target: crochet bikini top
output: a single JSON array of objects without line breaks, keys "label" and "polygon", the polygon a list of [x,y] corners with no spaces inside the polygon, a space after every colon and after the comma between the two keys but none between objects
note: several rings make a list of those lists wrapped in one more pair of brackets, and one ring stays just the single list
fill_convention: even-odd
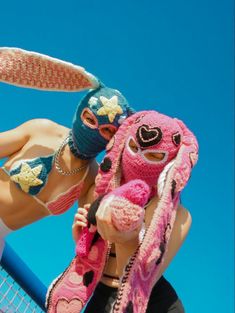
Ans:
[{"label": "crochet bikini top", "polygon": [[37,196],[41,191],[48,181],[48,177],[53,165],[56,153],[57,152],[43,157],[39,157],[31,159],[26,159],[18,161],[9,169],[2,167],[4,171],[16,185],[19,189],[33,197],[36,201],[45,207],[52,215],[56,215],[61,214],[68,210],[75,202],[78,199],[83,186],[83,183],[86,177],[89,170],[89,166],[87,166],[85,173],[79,182],[71,187],[66,191],[60,194],[54,199],[48,202],[44,202],[37,197]]}]

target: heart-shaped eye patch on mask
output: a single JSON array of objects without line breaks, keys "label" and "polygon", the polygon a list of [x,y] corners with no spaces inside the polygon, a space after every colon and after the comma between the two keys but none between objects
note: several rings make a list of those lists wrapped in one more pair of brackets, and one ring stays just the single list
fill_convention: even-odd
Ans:
[{"label": "heart-shaped eye patch on mask", "polygon": [[137,140],[140,146],[146,148],[144,147],[149,147],[155,145],[156,145],[161,141],[162,137],[162,132],[160,128],[158,127],[154,127],[152,128],[145,124],[138,128],[136,135]]}]

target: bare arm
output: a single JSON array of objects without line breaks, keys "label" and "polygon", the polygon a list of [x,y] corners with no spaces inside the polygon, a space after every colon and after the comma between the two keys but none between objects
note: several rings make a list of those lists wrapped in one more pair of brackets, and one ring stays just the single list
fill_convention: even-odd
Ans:
[{"label": "bare arm", "polygon": [[8,157],[9,156],[18,151],[25,145],[28,140],[30,136],[30,131],[29,133],[31,121],[30,121],[23,124],[22,124],[14,129],[4,132],[0,133],[0,158]]},{"label": "bare arm", "polygon": [[47,119],[40,119],[36,119],[30,120],[11,130],[4,132],[0,133],[0,158],[8,157],[22,149],[32,136],[39,135],[41,136],[43,134],[48,137],[58,131],[58,124]]},{"label": "bare arm", "polygon": [[178,209],[175,222],[172,231],[168,244],[168,247],[159,268],[158,279],[162,275],[167,268],[174,257],[177,253],[186,238],[191,226],[192,220],[191,216],[188,210],[187,210],[182,206],[180,205]]},{"label": "bare arm", "polygon": [[91,186],[88,191],[87,194],[79,199],[79,206],[77,211],[74,217],[74,220],[72,226],[72,236],[75,242],[76,243],[79,238],[82,228],[87,226],[87,213],[89,209],[91,203],[93,202],[94,198],[93,194],[94,194],[95,185],[91,185]]},{"label": "bare arm", "polygon": [[90,186],[86,194],[83,196],[79,198],[79,205],[80,207],[84,207],[84,205],[89,204],[91,204],[94,200],[94,192],[95,186],[94,184]]},{"label": "bare arm", "polygon": [[[190,214],[185,208],[180,205],[177,211],[176,218],[168,244],[168,248],[160,265],[159,270],[158,279],[166,269],[182,245],[187,235],[190,228],[192,219]],[[124,243],[119,243],[115,244],[116,248],[118,272],[121,276],[125,267],[130,257],[135,251],[138,245],[138,238],[134,238],[134,239],[128,242]]]},{"label": "bare arm", "polygon": [[99,166],[95,159],[93,160],[89,166],[89,171],[85,181],[85,187],[82,193],[79,198],[79,206],[82,207],[87,204],[91,204],[95,199],[94,200],[95,181],[96,176],[98,172],[98,166]]}]

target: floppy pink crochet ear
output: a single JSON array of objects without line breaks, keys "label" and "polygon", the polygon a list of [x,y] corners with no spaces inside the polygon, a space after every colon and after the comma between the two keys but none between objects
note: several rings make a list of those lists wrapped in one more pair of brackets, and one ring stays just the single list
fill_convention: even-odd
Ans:
[{"label": "floppy pink crochet ear", "polygon": [[158,184],[158,196],[161,197],[165,186],[169,180],[169,176],[171,176],[172,180],[171,184],[173,185],[174,193],[180,192],[184,187],[187,183],[190,177],[192,167],[196,164],[198,157],[198,143],[196,138],[193,134],[185,125],[181,120],[175,119],[183,131],[183,138],[181,146],[177,154],[176,158],[167,164],[165,168],[159,177]]},{"label": "floppy pink crochet ear", "polygon": [[177,119],[176,120],[180,126],[183,132],[183,139],[182,144],[179,150],[173,166],[170,171],[172,171],[173,178],[174,182],[171,183],[176,186],[175,187],[174,191],[175,193],[179,192],[184,188],[188,181],[190,177],[192,168],[193,168],[196,163],[198,159],[198,143],[196,138],[191,131],[187,128],[183,122]]},{"label": "floppy pink crochet ear", "polygon": [[99,82],[97,78],[91,74],[85,71],[85,69],[81,67],[68,62],[67,62],[41,54],[16,48],[0,48],[0,81],[14,85],[24,87],[52,91],[66,91],[73,92],[91,88],[94,89],[99,87]]}]

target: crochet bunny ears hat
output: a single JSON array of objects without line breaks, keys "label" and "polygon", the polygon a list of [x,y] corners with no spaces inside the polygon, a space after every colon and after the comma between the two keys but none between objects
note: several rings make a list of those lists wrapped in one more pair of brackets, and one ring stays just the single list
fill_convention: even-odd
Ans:
[{"label": "crochet bunny ears hat", "polygon": [[91,89],[78,105],[73,121],[72,129],[69,140],[69,145],[72,152],[78,157],[85,159],[90,159],[95,157],[98,153],[104,149],[107,143],[125,118],[133,112],[124,96],[117,90],[106,87],[100,80],[80,66],[41,54],[16,48],[0,48],[0,81],[17,86],[42,90],[47,91],[55,91],[76,92],[84,90]]},{"label": "crochet bunny ears hat", "polygon": [[[164,186],[169,178],[169,172],[174,173],[174,190],[180,192],[186,184],[190,176],[191,170],[197,160],[198,154],[198,144],[195,137],[182,121],[159,113],[155,111],[142,111],[134,114],[125,121],[111,140],[106,147],[107,153],[100,166],[99,173],[96,180],[96,192],[99,194],[104,194],[114,189],[124,183],[134,179],[139,178],[143,180],[152,188],[156,187],[154,191],[158,191],[158,197],[162,195]],[[151,155],[157,154],[160,159],[154,160]],[[129,146],[134,145],[134,152]],[[146,156],[150,153],[150,158]]]},{"label": "crochet bunny ears hat", "polygon": [[[157,279],[160,264],[164,256],[176,216],[180,193],[187,183],[190,177],[192,167],[196,164],[198,156],[198,144],[195,137],[182,121],[168,117],[155,111],[146,111],[136,113],[127,119],[121,126],[107,146],[107,153],[100,167],[99,173],[96,180],[96,196],[101,195],[113,190],[121,184],[137,178],[144,180],[152,189],[152,196],[157,193],[159,200],[154,212],[151,223],[145,232],[143,239],[136,252],[132,257],[123,275],[121,286],[112,312],[130,312],[141,313],[145,312],[151,291]],[[157,161],[152,157],[157,155]]]}]

